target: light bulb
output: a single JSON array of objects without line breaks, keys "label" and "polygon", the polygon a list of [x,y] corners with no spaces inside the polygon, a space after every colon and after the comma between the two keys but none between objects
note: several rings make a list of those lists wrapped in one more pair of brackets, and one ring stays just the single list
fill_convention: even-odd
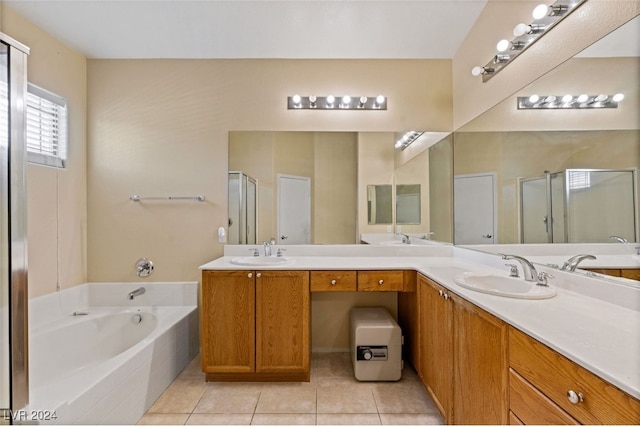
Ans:
[{"label": "light bulb", "polygon": [[378,95],[376,98],[376,103],[380,105],[384,103],[385,101],[385,97],[381,95]]},{"label": "light bulb", "polygon": [[328,104],[333,104],[335,101],[335,97],[332,95],[328,95],[330,96],[327,96],[326,100]]},{"label": "light bulb", "polygon": [[566,95],[562,97],[562,102],[565,103],[569,103],[573,100],[573,96],[571,95]]},{"label": "light bulb", "polygon": [[296,94],[292,96],[292,100],[294,104],[300,104],[301,100],[301,96]]},{"label": "light bulb", "polygon": [[504,52],[509,49],[510,45],[510,41],[505,39],[502,39],[497,43],[496,48],[498,52]]},{"label": "light bulb", "polygon": [[513,31],[514,36],[519,37],[524,35],[530,32],[532,27],[528,25],[523,23],[517,24]]},{"label": "light bulb", "polygon": [[548,6],[544,4],[541,4],[534,8],[532,15],[534,19],[538,20],[543,18],[547,16],[548,10]]},{"label": "light bulb", "polygon": [[364,105],[367,101],[369,99],[365,96],[361,96],[359,101],[361,102],[359,103]]},{"label": "light bulb", "polygon": [[351,97],[347,95],[348,96],[343,96],[342,100],[343,104],[350,104],[351,100]]},{"label": "light bulb", "polygon": [[620,93],[618,93],[614,95],[612,99],[615,102],[619,102],[623,100],[624,98],[624,94]]},{"label": "light bulb", "polygon": [[535,95],[531,95],[528,100],[533,104],[537,103],[539,101],[540,97],[538,95],[534,94]]},{"label": "light bulb", "polygon": [[472,68],[471,72],[473,76],[478,76],[484,73],[484,68],[480,66],[476,66]]},{"label": "light bulb", "polygon": [[550,95],[551,96],[547,96],[544,100],[545,103],[552,103],[556,101],[556,96]]},{"label": "light bulb", "polygon": [[584,94],[580,94],[582,95],[578,96],[577,100],[579,103],[583,103],[587,101],[588,99],[588,95]]},{"label": "light bulb", "polygon": [[598,94],[594,99],[595,102],[603,102],[607,100],[608,98],[608,96],[604,94]]},{"label": "light bulb", "polygon": [[309,99],[310,103],[315,103],[317,99],[318,98],[314,95],[311,95],[310,97],[309,95]]}]

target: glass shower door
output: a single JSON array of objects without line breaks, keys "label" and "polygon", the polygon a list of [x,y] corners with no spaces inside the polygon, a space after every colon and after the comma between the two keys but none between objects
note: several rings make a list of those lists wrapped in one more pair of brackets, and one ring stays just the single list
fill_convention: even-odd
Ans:
[{"label": "glass shower door", "polygon": [[0,210],[1,214],[0,241],[0,264],[1,268],[0,283],[0,409],[10,409],[10,328],[9,312],[10,300],[9,288],[10,284],[9,251],[9,220],[8,216],[9,208],[9,94],[8,65],[8,46],[0,42],[0,167],[1,171],[0,178]]},{"label": "glass shower door", "polygon": [[552,220],[548,209],[549,203],[549,198],[547,176],[543,176],[520,181],[521,203],[521,235],[522,243],[548,243],[552,242],[552,236],[550,227]]}]

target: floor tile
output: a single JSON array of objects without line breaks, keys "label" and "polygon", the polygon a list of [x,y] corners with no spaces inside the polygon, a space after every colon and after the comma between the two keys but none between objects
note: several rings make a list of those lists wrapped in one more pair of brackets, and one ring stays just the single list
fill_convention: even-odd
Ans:
[{"label": "floor tile", "polygon": [[199,353],[183,370],[179,375],[179,377],[196,377],[204,379],[204,374],[202,371],[202,366],[201,357]]},{"label": "floor tile", "polygon": [[316,425],[377,425],[381,424],[379,415],[366,413],[364,414],[340,414],[326,413],[328,414],[317,413]]},{"label": "floor tile", "polygon": [[416,381],[409,382],[387,383],[378,383],[373,388],[373,393],[379,413],[405,414],[438,413],[437,408],[420,383]]},{"label": "floor tile", "polygon": [[343,353],[323,353],[318,355],[317,362],[316,375],[320,377],[333,377],[337,376],[342,377],[353,377],[353,367],[350,356],[350,353],[345,352]]},{"label": "floor tile", "polygon": [[177,378],[154,403],[148,411],[148,413],[168,413],[172,414],[181,413],[191,413],[206,390],[206,383],[202,378],[188,377],[183,378]]},{"label": "floor tile", "polygon": [[194,413],[189,418],[186,424],[189,425],[250,425],[254,414],[198,414]]},{"label": "floor tile", "polygon": [[260,391],[231,391],[224,389],[209,389],[204,394],[193,411],[195,413],[205,413],[216,414],[230,413],[253,414],[256,408],[260,395]]},{"label": "floor tile", "polygon": [[255,425],[316,425],[316,414],[260,414],[256,413],[253,417],[252,424]]},{"label": "floor tile", "polygon": [[143,416],[138,422],[137,424],[142,425],[184,425],[190,415],[191,414],[152,414],[148,413]]},{"label": "floor tile", "polygon": [[380,420],[383,425],[444,425],[444,421],[440,415],[441,414],[380,414]]},{"label": "floor tile", "polygon": [[351,413],[358,414],[376,414],[378,413],[372,390],[368,385],[348,384],[337,382],[333,384],[318,385],[317,389],[317,413],[338,413],[347,414]]},{"label": "floor tile", "polygon": [[265,384],[260,396],[255,412],[256,414],[261,413],[294,414],[303,413],[315,414],[316,410],[316,387],[307,383],[276,383],[272,384]]}]

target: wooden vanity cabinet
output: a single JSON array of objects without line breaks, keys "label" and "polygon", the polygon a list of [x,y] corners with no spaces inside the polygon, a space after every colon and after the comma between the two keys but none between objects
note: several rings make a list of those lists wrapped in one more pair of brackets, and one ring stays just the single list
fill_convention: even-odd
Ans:
[{"label": "wooden vanity cabinet", "polygon": [[404,291],[404,283],[405,271],[399,270],[390,270],[376,271],[373,270],[369,271],[357,271],[357,287],[358,291]]},{"label": "wooden vanity cabinet", "polygon": [[357,291],[357,275],[356,271],[326,270],[328,271],[311,271],[310,276],[310,287],[312,292],[323,292],[327,291],[332,292],[353,292]]},{"label": "wooden vanity cabinet", "polygon": [[305,271],[204,271],[202,275],[201,333],[202,367],[208,381],[309,381],[310,365],[310,323],[309,272]]},{"label": "wooden vanity cabinet", "polygon": [[[640,424],[640,401],[631,396],[536,340],[511,326],[509,333],[509,362],[513,376],[547,398],[571,422],[575,421],[582,424],[624,424],[633,425]],[[511,401],[510,410],[524,423],[543,424],[545,419],[533,416],[530,411],[517,406],[517,402]],[[516,383],[511,382],[512,391]]]},{"label": "wooden vanity cabinet", "polygon": [[454,345],[454,366],[453,409],[452,422],[456,424],[484,424],[499,425],[508,423],[508,324],[452,293],[451,298],[454,303],[453,313]]},{"label": "wooden vanity cabinet", "polygon": [[453,304],[447,290],[433,281],[421,275],[418,275],[418,287],[420,338],[419,365],[419,370],[423,384],[435,403],[446,422],[451,423],[453,395]]},{"label": "wooden vanity cabinet", "polygon": [[508,327],[504,322],[458,296],[426,277],[418,275],[418,288],[420,323],[420,370],[425,387],[448,424],[508,424],[508,386],[507,339]]}]

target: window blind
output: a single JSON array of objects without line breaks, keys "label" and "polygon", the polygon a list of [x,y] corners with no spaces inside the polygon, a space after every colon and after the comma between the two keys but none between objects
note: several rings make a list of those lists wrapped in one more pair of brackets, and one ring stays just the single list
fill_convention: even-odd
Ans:
[{"label": "window blind", "polygon": [[26,137],[28,162],[63,168],[65,166],[67,142],[67,111],[66,100],[59,96],[32,84],[28,84],[26,102]]}]

